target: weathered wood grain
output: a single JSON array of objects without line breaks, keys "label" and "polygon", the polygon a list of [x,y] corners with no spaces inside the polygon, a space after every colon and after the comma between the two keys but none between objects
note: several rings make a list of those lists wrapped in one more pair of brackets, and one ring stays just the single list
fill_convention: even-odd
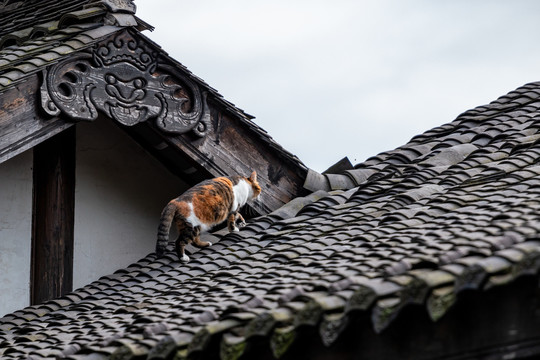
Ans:
[{"label": "weathered wood grain", "polygon": [[239,119],[227,114],[221,109],[215,105],[210,105],[212,109],[211,129],[206,137],[197,139],[184,135],[174,137],[163,134],[163,138],[168,144],[177,148],[188,155],[208,171],[212,176],[233,175],[237,174],[247,176],[254,170],[257,171],[259,182],[263,190],[258,201],[251,206],[260,214],[268,213],[278,208],[295,197],[302,195],[305,191],[302,187],[306,174],[306,170],[298,165],[280,156],[278,152],[272,149],[269,144],[252,131]]},{"label": "weathered wood grain", "polygon": [[61,296],[72,290],[73,268],[75,178],[75,128],[74,127],[34,147],[34,196],[32,246],[31,293],[31,304],[39,304],[47,300]]},{"label": "weathered wood grain", "polygon": [[55,135],[73,125],[73,123],[68,123],[61,119],[47,117],[40,112],[38,104],[39,98],[39,80],[37,75],[35,75],[24,82],[9,90],[0,94],[0,163],[1,163],[33,147],[43,141]]}]

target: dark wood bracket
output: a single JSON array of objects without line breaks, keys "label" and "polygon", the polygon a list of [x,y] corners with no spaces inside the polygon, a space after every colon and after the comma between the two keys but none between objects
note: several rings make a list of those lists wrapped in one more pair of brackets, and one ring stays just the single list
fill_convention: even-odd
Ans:
[{"label": "dark wood bracket", "polygon": [[46,113],[51,116],[65,115],[73,121],[94,121],[100,112],[126,126],[131,126],[153,119],[161,130],[168,133],[177,134],[191,132],[200,137],[204,137],[209,129],[210,115],[205,92],[186,75],[176,68],[159,62],[157,52],[140,39],[131,35],[129,31],[124,31],[112,39],[99,43],[90,51],[69,58],[43,71],[43,83],[41,87],[41,106]]}]

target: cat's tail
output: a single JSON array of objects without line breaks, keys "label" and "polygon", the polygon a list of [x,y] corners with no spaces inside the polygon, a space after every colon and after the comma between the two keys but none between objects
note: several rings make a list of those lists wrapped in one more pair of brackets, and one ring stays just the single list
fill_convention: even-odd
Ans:
[{"label": "cat's tail", "polygon": [[158,228],[156,248],[156,254],[158,258],[162,257],[166,251],[166,247],[169,241],[169,234],[171,225],[176,213],[176,206],[170,202],[163,210],[161,214],[160,221]]}]

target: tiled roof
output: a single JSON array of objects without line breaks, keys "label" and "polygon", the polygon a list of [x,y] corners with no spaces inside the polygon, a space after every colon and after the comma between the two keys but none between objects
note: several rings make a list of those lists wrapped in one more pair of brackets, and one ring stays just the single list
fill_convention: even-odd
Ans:
[{"label": "tiled roof", "polygon": [[85,1],[69,0],[11,1],[5,0],[0,6],[0,93],[24,80],[29,76],[55,63],[69,55],[90,47],[94,44],[127,26],[138,26],[137,20],[134,16],[134,6],[125,0],[123,8],[111,8],[111,2],[104,0]]},{"label": "tiled roof", "polygon": [[60,14],[69,13],[75,11],[79,11],[85,7],[91,7],[98,6],[102,1],[88,0],[84,1],[76,0],[63,1],[31,0],[22,1],[12,0],[4,0],[0,2],[0,11],[3,15],[0,19],[0,38],[4,38],[7,34],[12,34],[32,32],[28,30],[36,28],[36,23],[44,24],[53,20],[57,20]]},{"label": "tiled roof", "polygon": [[278,357],[294,343],[297,328],[315,327],[324,344],[330,345],[347,331],[347,320],[362,310],[377,332],[383,331],[410,304],[422,305],[433,321],[440,319],[460,299],[456,296],[465,290],[480,291],[503,286],[526,274],[538,274],[540,266],[540,185],[540,83],[530,83],[489,104],[466,112],[450,123],[425,132],[398,149],[380,154],[340,174],[318,174],[312,171],[305,185],[314,192],[309,196],[295,199],[273,213],[253,220],[241,232],[228,234],[221,232],[210,235],[215,246],[191,253],[189,264],[179,263],[172,252],[158,261],[152,254],[127,268],[105,277],[60,299],[27,308],[6,316],[0,322],[0,354],[6,359],[27,356],[37,359],[57,356],[74,359],[105,358],[115,355],[133,355],[150,358],[181,357],[200,354],[234,359],[250,349],[250,344],[258,339]]}]

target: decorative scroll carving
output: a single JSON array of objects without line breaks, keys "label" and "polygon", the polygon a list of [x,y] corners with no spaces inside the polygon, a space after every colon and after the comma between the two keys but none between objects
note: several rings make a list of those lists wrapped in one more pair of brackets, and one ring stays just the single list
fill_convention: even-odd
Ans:
[{"label": "decorative scroll carving", "polygon": [[157,126],[166,132],[175,133],[184,133],[191,131],[201,137],[207,133],[210,122],[210,115],[206,99],[206,92],[202,92],[196,84],[172,66],[158,64],[156,51],[131,36],[127,31],[116,36],[114,40],[98,44],[91,52],[72,57],[51,67],[48,71],[44,71],[44,81],[41,88],[42,106],[46,113],[56,116],[61,113],[76,121],[94,121],[100,111],[127,127],[155,118]]}]

